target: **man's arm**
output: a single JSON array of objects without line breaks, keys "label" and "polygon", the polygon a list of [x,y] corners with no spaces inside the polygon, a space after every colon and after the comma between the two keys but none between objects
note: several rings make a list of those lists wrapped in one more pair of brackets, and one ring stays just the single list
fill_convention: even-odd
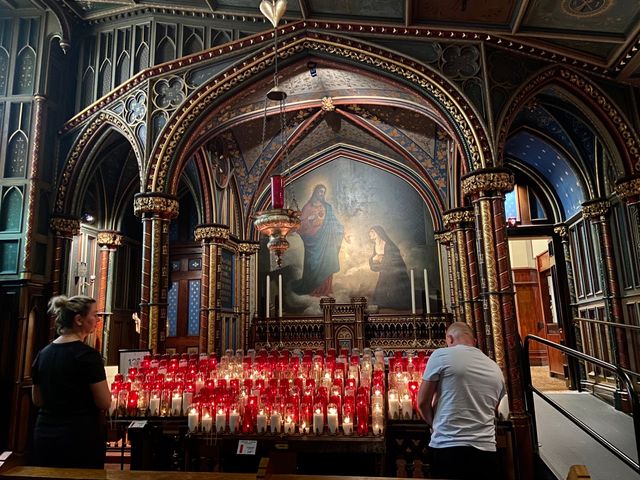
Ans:
[{"label": "man's arm", "polygon": [[418,394],[418,411],[420,415],[430,427],[433,423],[434,407],[437,399],[438,381],[422,381]]}]

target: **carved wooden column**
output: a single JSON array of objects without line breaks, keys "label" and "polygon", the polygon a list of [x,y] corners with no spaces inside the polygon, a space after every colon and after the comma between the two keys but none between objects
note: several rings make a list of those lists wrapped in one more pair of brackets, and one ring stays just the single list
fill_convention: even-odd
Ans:
[{"label": "carved wooden column", "polygon": [[[638,238],[640,238],[640,175],[635,175],[635,176],[624,178],[620,180],[616,183],[616,191],[619,197],[630,207],[629,210],[630,214],[634,216],[637,230]],[[636,255],[640,257],[640,242],[636,244]]]},{"label": "carved wooden column", "polygon": [[42,161],[43,131],[45,127],[45,106],[46,98],[43,94],[36,93],[34,97],[33,122],[31,148],[29,163],[29,184],[28,191],[29,197],[26,206],[26,231],[24,237],[24,251],[22,271],[31,273],[33,270],[32,260],[33,246],[33,227],[38,215],[37,208],[39,200],[40,180],[40,168]]},{"label": "carved wooden column", "polygon": [[[561,224],[554,227],[554,231],[560,239],[564,258],[564,271],[569,300],[567,305],[563,308],[567,313],[568,317],[565,330],[565,339],[567,346],[583,351],[582,340],[578,330],[581,327],[573,324],[573,319],[578,316],[578,311],[575,305],[577,300],[575,289],[575,284],[568,229],[566,225]],[[574,358],[568,356],[567,361],[571,372],[570,379],[572,388],[578,388],[581,377],[581,370],[585,366]]]},{"label": "carved wooden column", "polygon": [[[600,270],[605,304],[605,311],[608,316],[606,320],[616,323],[624,323],[620,290],[617,278],[617,269],[615,260],[611,230],[608,214],[611,206],[607,200],[597,199],[583,203],[583,216],[589,219],[596,229],[599,242],[601,247],[599,259],[601,266]],[[613,353],[617,364],[625,368],[629,368],[629,360],[626,333],[622,328],[612,328]]]},{"label": "carved wooden column", "polygon": [[252,274],[251,263],[251,259],[254,254],[259,251],[259,242],[243,242],[238,244],[238,253],[240,257],[239,264],[239,291],[238,301],[240,314],[240,319],[242,327],[242,339],[243,343],[241,348],[246,349],[250,341],[248,337],[252,319],[251,304],[251,280]]},{"label": "carved wooden column", "polygon": [[97,236],[97,242],[100,248],[98,280],[98,293],[97,300],[98,320],[95,332],[95,348],[102,353],[103,357],[107,358],[110,327],[112,279],[113,269],[113,254],[122,243],[122,236],[119,232],[111,231],[100,231]]},{"label": "carved wooden column", "polygon": [[134,213],[141,218],[143,226],[142,259],[142,274],[140,316],[141,321],[140,338],[140,348],[150,348],[153,353],[164,352],[166,333],[167,307],[167,296],[169,272],[169,227],[171,219],[176,218],[179,211],[179,204],[176,198],[170,195],[155,193],[141,193],[134,196]]},{"label": "carved wooden column", "polygon": [[218,274],[221,253],[220,249],[229,238],[229,226],[214,224],[198,226],[194,233],[195,239],[202,242],[202,267],[200,331],[199,344],[200,352],[212,353],[217,351],[220,344],[219,331],[217,324],[217,313],[219,309]]},{"label": "carved wooden column", "polygon": [[490,321],[495,359],[504,372],[509,394],[511,420],[515,429],[520,478],[532,478],[533,466],[533,440],[531,419],[525,408],[524,387],[520,362],[520,340],[518,335],[512,277],[506,233],[506,220],[504,208],[504,193],[513,189],[514,183],[513,174],[506,170],[497,168],[475,170],[462,178],[462,189],[465,195],[470,196],[475,211],[479,266],[481,277],[481,288],[484,298],[485,319]]},{"label": "carved wooden column", "polygon": [[475,246],[475,238],[473,234],[474,214],[472,208],[458,208],[444,212],[443,219],[450,229],[452,234],[452,247],[457,258],[461,260],[458,263],[460,284],[461,290],[458,295],[463,313],[463,320],[469,325],[481,346],[485,346],[485,336],[482,321],[482,307],[479,300],[480,294],[478,275],[477,258]]},{"label": "carved wooden column", "polygon": [[461,321],[460,304],[458,299],[459,291],[457,287],[457,272],[455,256],[453,253],[452,241],[453,233],[447,230],[443,230],[434,234],[436,241],[446,249],[449,286],[450,297],[450,309],[454,316],[454,321]]},{"label": "carved wooden column", "polygon": [[[53,259],[52,282],[52,296],[59,295],[62,293],[62,285],[65,279],[64,270],[67,265],[67,261],[71,244],[73,237],[80,233],[80,221],[78,218],[66,216],[55,216],[51,218],[50,226],[54,233],[54,248]],[[55,337],[55,329],[53,319],[51,319],[49,337],[51,339]]]},{"label": "carved wooden column", "polygon": [[322,297],[320,300],[320,305],[322,312],[323,317],[324,331],[325,351],[330,348],[335,346],[335,339],[333,334],[332,315],[332,310],[336,302],[335,298],[331,297]]},{"label": "carved wooden column", "polygon": [[367,299],[364,297],[356,297],[351,299],[351,303],[353,307],[356,326],[355,327],[355,345],[361,353],[366,345],[364,330],[365,311],[367,304]]}]

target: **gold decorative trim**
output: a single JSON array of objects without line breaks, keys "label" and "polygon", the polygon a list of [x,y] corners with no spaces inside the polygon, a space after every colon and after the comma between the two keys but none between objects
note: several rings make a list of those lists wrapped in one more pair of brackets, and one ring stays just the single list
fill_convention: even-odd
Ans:
[{"label": "gold decorative trim", "polygon": [[79,235],[80,231],[80,219],[67,217],[52,217],[50,221],[50,226],[53,231],[58,235],[65,236],[74,236]]},{"label": "gold decorative trim", "polygon": [[596,220],[606,216],[610,208],[610,203],[606,200],[594,200],[583,203],[582,208],[583,206],[582,213],[583,217],[592,220]]},{"label": "gold decorative trim", "polygon": [[322,100],[321,109],[326,112],[330,112],[335,110],[335,105],[334,105],[332,97],[324,96],[326,97],[322,97],[321,102]]},{"label": "gold decorative trim", "polygon": [[97,233],[97,242],[99,246],[109,248],[114,248],[118,247],[122,245],[122,240],[123,236],[119,232],[111,231],[102,231]]},{"label": "gold decorative trim", "polygon": [[230,231],[229,227],[221,225],[202,225],[197,227],[194,231],[194,237],[196,241],[216,241],[220,242],[225,241],[229,239]]},{"label": "gold decorative trim", "polygon": [[254,254],[259,251],[260,247],[259,243],[246,243],[242,242],[244,243],[239,243],[237,249],[238,253],[250,256]]},{"label": "gold decorative trim", "polygon": [[498,158],[503,159],[506,140],[515,117],[534,94],[542,88],[545,84],[555,82],[559,79],[579,91],[591,100],[595,112],[600,112],[599,116],[605,121],[610,122],[611,130],[615,130],[624,147],[620,149],[624,154],[628,167],[632,168],[634,172],[640,171],[640,149],[638,145],[638,135],[628,122],[626,122],[622,113],[601,91],[599,87],[582,76],[564,67],[553,66],[529,81],[525,85],[513,98],[502,117],[497,141],[498,149]]},{"label": "gold decorative trim", "polygon": [[446,211],[443,215],[443,223],[451,228],[458,226],[463,223],[472,223],[475,219],[475,215],[473,209],[469,208],[458,208]]},{"label": "gold decorative trim", "polygon": [[448,231],[442,231],[434,234],[434,239],[439,242],[443,245],[447,246],[448,245],[452,242],[452,232]]},{"label": "gold decorative trim", "polygon": [[136,194],[134,197],[134,214],[140,217],[146,213],[156,214],[168,219],[172,219],[177,217],[179,213],[179,203],[176,198],[168,195],[150,194]]},{"label": "gold decorative trim", "polygon": [[556,233],[563,240],[564,240],[568,239],[568,235],[569,233],[568,228],[566,225],[562,224],[563,225],[558,225],[554,227],[554,233]]},{"label": "gold decorative trim", "polygon": [[635,201],[640,194],[640,176],[635,176],[637,177],[622,179],[616,184],[615,188],[616,192],[621,199],[629,201],[630,200]]},{"label": "gold decorative trim", "polygon": [[68,156],[58,186],[58,192],[55,204],[55,210],[58,212],[64,212],[65,198],[70,182],[74,175],[78,170],[78,161],[83,158],[83,154],[89,143],[97,139],[97,133],[103,125],[109,124],[115,127],[129,142],[136,157],[138,167],[140,172],[144,171],[143,164],[144,155],[139,145],[135,136],[128,126],[122,119],[107,111],[101,111],[95,118],[83,131],[79,139],[77,139],[71,152]]},{"label": "gold decorative trim", "polygon": [[464,195],[468,196],[485,192],[495,191],[503,193],[513,190],[515,182],[513,173],[504,170],[494,169],[485,169],[475,171],[467,175],[462,178],[462,190]]},{"label": "gold decorative trim", "polygon": [[[475,115],[473,106],[441,75],[403,57],[350,41],[346,44],[340,44],[337,38],[321,38],[318,34],[312,39],[305,33],[299,37],[293,37],[288,43],[284,42],[278,53],[278,58],[288,58],[300,52],[307,51],[342,57],[352,62],[361,63],[400,77],[420,88],[442,108],[461,135],[465,147],[464,151],[470,168],[477,169],[486,167],[487,157],[491,149],[480,119]],[[174,121],[168,124],[160,134],[159,146],[152,153],[147,177],[144,183],[147,191],[163,192],[167,187],[167,177],[174,158],[185,134],[200,117],[220,96],[270,67],[274,61],[274,53],[270,51],[263,51],[251,60],[234,69],[232,73],[216,80],[195,91],[190,98],[181,105],[174,115]]]}]

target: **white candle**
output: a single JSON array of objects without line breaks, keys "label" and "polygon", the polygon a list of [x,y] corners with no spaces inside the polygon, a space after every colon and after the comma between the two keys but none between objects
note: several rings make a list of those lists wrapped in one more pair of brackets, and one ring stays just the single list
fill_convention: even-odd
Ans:
[{"label": "white candle", "polygon": [[182,407],[184,412],[187,412],[192,403],[193,392],[186,392],[186,390],[183,394],[182,403]]},{"label": "white candle", "polygon": [[151,417],[152,416],[158,416],[159,414],[160,399],[155,394],[150,400],[149,408]]},{"label": "white candle", "polygon": [[353,424],[350,417],[346,416],[345,416],[343,420],[343,430],[345,435],[351,435],[353,432]]},{"label": "white candle", "polygon": [[271,433],[275,434],[280,432],[281,422],[282,424],[282,418],[280,414],[281,413],[276,412],[271,415],[270,423]]},{"label": "white candle", "polygon": [[265,318],[269,318],[270,316],[270,277],[268,274],[266,277],[266,292],[265,296],[266,302],[265,308],[266,312],[265,314]]},{"label": "white candle", "polygon": [[191,409],[188,414],[188,427],[190,432],[194,432],[197,430],[198,424],[198,414],[196,410],[195,409]]},{"label": "white candle", "polygon": [[296,433],[295,432],[295,424],[292,420],[291,417],[287,417],[287,418],[284,424],[284,429],[285,433],[290,434]]},{"label": "white candle", "polygon": [[373,434],[375,435],[379,435],[383,433],[383,430],[384,418],[380,416],[374,416],[373,418],[372,416],[372,421],[373,427],[372,425]]},{"label": "white candle", "polygon": [[399,403],[398,399],[396,395],[390,395],[389,398],[389,418],[392,419],[397,419],[399,416]]},{"label": "white candle", "polygon": [[231,433],[232,433],[236,432],[237,428],[238,428],[240,416],[238,412],[234,410],[234,411],[230,412],[229,419],[229,428]]},{"label": "white candle", "polygon": [[226,415],[224,411],[220,409],[216,414],[216,431],[219,432],[224,431],[226,426]]},{"label": "white candle", "polygon": [[282,318],[283,312],[283,308],[282,287],[282,276],[280,273],[278,276],[278,306],[279,317]]},{"label": "white candle", "polygon": [[406,418],[410,419],[412,418],[413,410],[411,398],[407,395],[404,395],[404,396],[401,401],[401,406],[403,417]]},{"label": "white candle", "polygon": [[329,430],[331,434],[335,434],[338,428],[338,415],[336,410],[331,408],[327,414],[327,423]]},{"label": "white candle", "polygon": [[203,416],[201,424],[202,424],[202,430],[206,433],[207,433],[211,432],[212,426],[212,419],[208,412],[204,414],[206,415]]},{"label": "white candle", "polygon": [[323,414],[320,410],[316,410],[313,416],[313,432],[316,433],[322,433],[324,428],[324,418]]},{"label": "white candle", "polygon": [[425,268],[423,272],[424,274],[425,295],[426,314],[430,314],[429,292],[427,273],[427,269]]},{"label": "white candle", "polygon": [[414,270],[412,269],[411,268],[410,275],[411,296],[412,313],[414,316],[416,312],[415,303],[415,296],[414,275]]},{"label": "white candle", "polygon": [[111,403],[109,409],[109,416],[113,416],[114,413],[117,407],[117,398],[115,395],[111,395]]},{"label": "white candle", "polygon": [[171,409],[172,415],[177,416],[181,414],[182,401],[182,397],[178,394],[175,394],[172,399],[172,405]]},{"label": "white candle", "polygon": [[264,433],[266,430],[267,421],[266,419],[266,415],[262,414],[263,413],[258,413],[256,417],[257,431],[259,433]]},{"label": "white candle", "polygon": [[308,433],[308,427],[306,423],[307,422],[302,422],[300,426],[300,432],[304,434]]},{"label": "white candle", "polygon": [[198,377],[196,380],[195,385],[195,393],[198,394],[199,394],[204,387],[205,385],[204,379],[202,377]]}]

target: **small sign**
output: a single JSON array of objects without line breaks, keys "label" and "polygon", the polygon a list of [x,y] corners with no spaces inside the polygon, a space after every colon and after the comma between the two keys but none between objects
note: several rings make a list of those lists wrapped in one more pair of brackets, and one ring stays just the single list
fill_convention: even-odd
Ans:
[{"label": "small sign", "polygon": [[133,428],[143,428],[146,426],[147,422],[147,420],[141,420],[137,421],[132,421],[129,426],[128,428],[130,429]]},{"label": "small sign", "polygon": [[5,451],[0,454],[0,461],[5,461],[11,456],[12,452],[13,451]]},{"label": "small sign", "polygon": [[126,376],[129,368],[134,367],[139,368],[143,359],[145,355],[150,355],[151,351],[148,349],[119,349],[119,373],[120,373]]},{"label": "small sign", "polygon": [[255,455],[257,448],[257,440],[239,440],[238,444],[237,455]]}]

